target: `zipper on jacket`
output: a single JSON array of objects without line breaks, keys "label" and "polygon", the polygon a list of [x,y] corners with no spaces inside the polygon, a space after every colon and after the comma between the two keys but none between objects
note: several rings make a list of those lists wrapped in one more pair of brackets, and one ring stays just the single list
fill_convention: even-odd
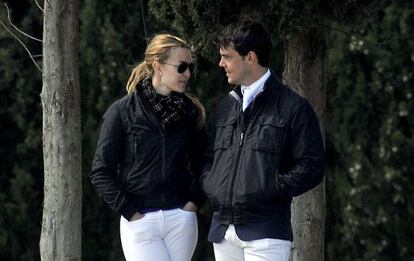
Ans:
[{"label": "zipper on jacket", "polygon": [[235,181],[237,174],[240,158],[242,150],[243,142],[244,130],[242,130],[240,137],[239,148],[237,153],[236,162],[234,170],[234,173],[231,180],[231,184],[229,194],[229,203],[231,216],[230,219],[230,223],[233,224],[234,224],[234,217],[232,201],[233,201],[233,197],[234,193],[233,193]]},{"label": "zipper on jacket", "polygon": [[[165,162],[166,158],[165,154],[165,135],[164,130],[161,124],[152,111],[147,111],[146,113],[151,119],[151,120],[158,129],[160,133],[161,137],[161,165],[162,163],[161,170],[161,178],[160,183],[164,181],[166,176],[165,171]],[[161,207],[164,206],[165,202],[165,193],[160,192],[161,203]],[[141,104],[145,104],[144,103],[141,99]],[[143,109],[146,110],[145,106],[143,106]]]},{"label": "zipper on jacket", "polygon": [[[238,95],[235,91],[231,91],[233,92],[230,92],[230,96],[234,98],[237,102],[238,106],[237,111],[238,112],[237,119],[241,118],[238,125],[240,125],[241,129],[239,144],[234,171],[234,173],[231,180],[231,184],[229,193],[229,197],[230,215],[231,213],[230,220],[230,224],[234,224],[234,217],[232,201],[233,201],[233,194],[235,180],[240,162],[239,163],[240,160],[244,138],[245,133],[249,126],[245,126],[244,117],[244,115],[242,109],[242,101]],[[264,91],[261,91],[254,99],[251,106],[250,113],[252,113],[253,112],[253,108],[255,104],[256,99],[262,95]],[[246,124],[248,125],[250,124],[252,117],[251,118],[252,115],[249,116],[249,122]]]},{"label": "zipper on jacket", "polygon": [[134,134],[134,138],[133,149],[133,162],[135,163],[137,151],[137,138],[138,140],[137,134]]},{"label": "zipper on jacket", "polygon": [[240,135],[239,148],[237,153],[236,162],[233,175],[231,181],[231,183],[229,193],[229,197],[230,217],[230,224],[234,224],[234,217],[232,201],[233,201],[233,194],[235,179],[236,178],[239,164],[239,162],[242,150],[244,134],[245,131],[244,126],[244,122],[243,113],[241,110],[241,106],[240,102],[238,103],[239,107],[240,108],[237,108],[238,115],[237,116],[238,119],[241,118],[240,123],[241,131]]},{"label": "zipper on jacket", "polygon": [[[162,170],[161,181],[164,181],[165,177],[165,162],[166,158],[165,153],[165,137],[164,132],[161,126],[160,130],[162,142],[162,155],[161,153],[162,161]],[[165,200],[165,195],[164,193],[160,193],[161,195],[161,204],[163,207]]]},{"label": "zipper on jacket", "polygon": [[243,144],[243,141],[244,133],[243,131],[240,136],[240,140],[239,144],[240,148]]}]

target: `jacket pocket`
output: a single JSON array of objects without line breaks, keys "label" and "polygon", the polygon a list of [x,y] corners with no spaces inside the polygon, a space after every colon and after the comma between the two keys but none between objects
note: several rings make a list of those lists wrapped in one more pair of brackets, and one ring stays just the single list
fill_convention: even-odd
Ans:
[{"label": "jacket pocket", "polygon": [[257,129],[257,142],[253,145],[253,149],[273,153],[279,153],[283,144],[283,140],[285,135],[287,122],[284,118],[276,116],[268,116],[259,118],[259,122]]},{"label": "jacket pocket", "polygon": [[215,132],[214,151],[215,151],[219,149],[228,149],[230,146],[232,139],[236,119],[235,118],[231,118],[224,122],[217,122],[215,126]]},{"label": "jacket pocket", "polygon": [[125,181],[128,192],[138,194],[146,193],[158,185],[160,180],[159,175],[154,175],[160,171],[160,165],[164,164],[160,159],[160,137],[155,134],[150,133],[150,131],[133,125],[128,138],[131,155],[130,158],[131,159],[129,171],[125,173]]}]

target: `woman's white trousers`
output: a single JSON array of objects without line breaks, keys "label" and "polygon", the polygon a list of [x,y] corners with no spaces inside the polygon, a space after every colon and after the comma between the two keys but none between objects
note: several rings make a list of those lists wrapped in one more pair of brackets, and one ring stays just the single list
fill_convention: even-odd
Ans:
[{"label": "woman's white trousers", "polygon": [[121,216],[120,223],[120,233],[122,246],[125,257],[127,261],[190,261],[196,246],[198,235],[197,219],[195,213],[182,210],[178,208],[170,210],[162,210],[146,213],[141,219],[130,222]]}]

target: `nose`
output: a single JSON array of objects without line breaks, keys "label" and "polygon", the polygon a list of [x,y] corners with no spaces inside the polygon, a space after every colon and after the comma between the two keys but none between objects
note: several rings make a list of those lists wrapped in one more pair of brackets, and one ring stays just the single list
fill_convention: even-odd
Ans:
[{"label": "nose", "polygon": [[224,64],[223,59],[221,56],[218,66],[219,64],[219,67],[224,67]]},{"label": "nose", "polygon": [[190,68],[187,68],[184,72],[184,77],[185,75],[188,79],[189,78],[191,77],[191,73]]}]

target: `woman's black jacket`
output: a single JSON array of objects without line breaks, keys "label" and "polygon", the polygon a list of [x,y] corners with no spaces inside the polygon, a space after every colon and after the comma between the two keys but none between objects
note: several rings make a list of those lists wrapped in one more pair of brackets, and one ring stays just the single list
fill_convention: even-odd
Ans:
[{"label": "woman's black jacket", "polygon": [[[142,97],[142,92],[139,87],[135,92],[122,98],[110,106],[103,117],[103,121],[91,170],[89,175],[93,184],[98,192],[109,206],[128,220],[138,211],[142,211],[154,209],[167,209],[183,206],[187,201],[192,201],[199,207],[203,202],[204,198],[197,182],[201,169],[203,149],[205,143],[204,130],[196,130],[197,115],[184,121],[179,125],[165,130],[161,127],[160,122],[149,103]],[[184,96],[185,101],[191,104],[191,108],[196,108],[190,99]],[[192,169],[192,175],[187,169]]]}]

